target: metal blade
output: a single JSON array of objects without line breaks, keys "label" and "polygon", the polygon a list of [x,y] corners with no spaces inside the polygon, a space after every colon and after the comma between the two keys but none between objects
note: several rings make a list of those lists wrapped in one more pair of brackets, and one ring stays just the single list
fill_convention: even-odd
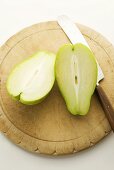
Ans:
[{"label": "metal blade", "polygon": [[104,75],[102,70],[97,61],[96,59],[98,71],[97,80],[97,85],[99,85],[99,80],[100,82],[103,78],[104,80]]},{"label": "metal blade", "polygon": [[73,45],[74,44],[79,43],[80,42],[85,45],[89,47],[88,43],[86,41],[80,31],[76,26],[67,16],[63,15],[59,16],[57,20],[59,25],[60,25],[63,30]]},{"label": "metal blade", "polygon": [[[85,45],[92,51],[84,37],[78,28],[67,16],[63,15],[61,16],[59,16],[57,20],[59,25],[60,25],[63,30],[71,42],[72,44],[81,43]],[[104,75],[101,68],[98,63],[96,59],[98,69],[98,73],[97,84],[98,86],[100,79],[101,81],[104,77]]]}]

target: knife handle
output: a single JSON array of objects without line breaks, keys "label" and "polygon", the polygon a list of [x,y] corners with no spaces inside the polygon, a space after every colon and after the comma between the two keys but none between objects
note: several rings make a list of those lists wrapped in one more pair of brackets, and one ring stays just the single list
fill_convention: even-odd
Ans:
[{"label": "knife handle", "polygon": [[103,89],[100,85],[97,85],[96,90],[97,93],[100,100],[102,106],[105,112],[106,116],[113,131],[114,133],[114,110],[106,94]]}]

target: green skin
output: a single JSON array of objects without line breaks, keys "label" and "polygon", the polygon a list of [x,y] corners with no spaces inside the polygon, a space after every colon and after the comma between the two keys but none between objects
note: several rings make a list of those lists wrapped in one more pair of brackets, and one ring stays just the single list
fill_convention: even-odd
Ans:
[{"label": "green skin", "polygon": [[73,45],[71,44],[67,44],[62,47],[59,50],[56,57],[55,69],[56,73],[56,78],[59,88],[64,99],[66,103],[66,105],[70,113],[74,115],[85,115],[88,113],[90,105],[91,98],[94,92],[96,86],[97,78],[97,66],[95,58],[93,54],[89,49],[89,48],[85,46],[82,44],[77,44]]},{"label": "green skin", "polygon": [[[11,99],[17,100],[24,104],[29,105],[33,105],[41,102],[48,94],[51,90],[53,86],[55,79],[55,68],[54,70],[56,56],[55,54],[45,51],[39,51],[39,52],[30,57],[22,62],[18,64],[13,68],[8,77],[6,85],[8,93],[13,98]],[[43,90],[44,88],[44,92]]]}]

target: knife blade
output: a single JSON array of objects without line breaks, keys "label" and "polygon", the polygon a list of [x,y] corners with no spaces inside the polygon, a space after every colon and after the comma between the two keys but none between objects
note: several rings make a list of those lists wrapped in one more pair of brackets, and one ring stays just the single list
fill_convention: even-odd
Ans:
[{"label": "knife blade", "polygon": [[[64,31],[71,42],[72,44],[81,43],[85,45],[92,51],[90,48],[90,47],[82,34],[78,28],[67,16],[63,15],[61,16],[59,16],[57,21],[58,21],[59,24],[63,30]],[[98,71],[97,82],[98,85],[100,83],[98,82],[104,78],[104,75],[101,68],[98,63],[96,59]]]},{"label": "knife blade", "polygon": [[[67,16],[63,15],[62,15],[58,17],[57,20],[58,23],[65,33],[69,39],[72,44],[81,43],[88,47],[91,51],[92,51],[89,45],[82,34],[79,29]],[[99,83],[103,78],[104,80],[104,75],[102,70],[97,61],[98,60],[96,60],[98,71],[97,82],[96,87],[96,91],[98,95],[102,106],[104,110],[108,120],[109,120],[110,125],[114,133],[114,110],[106,94],[103,89],[99,84]]]}]

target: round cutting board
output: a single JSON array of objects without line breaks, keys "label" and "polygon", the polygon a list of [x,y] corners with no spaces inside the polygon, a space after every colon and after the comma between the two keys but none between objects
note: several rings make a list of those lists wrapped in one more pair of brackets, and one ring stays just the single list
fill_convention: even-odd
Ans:
[{"label": "round cutting board", "polygon": [[[93,95],[89,112],[86,116],[74,116],[69,113],[67,109],[64,101],[55,82],[54,86],[47,98],[41,103],[33,106],[27,106],[22,104],[17,101],[12,100],[8,94],[6,88],[6,81],[9,73],[14,66],[15,65],[39,50],[48,50],[56,53],[61,46],[66,43],[70,42],[66,35],[57,23],[58,22],[47,22],[34,25],[25,29],[13,36],[1,47],[0,52],[0,63],[1,61],[0,73],[0,130],[10,139],[16,144],[21,147],[27,150],[32,152],[48,154],[52,155],[56,155],[74,153],[94,145],[109,133],[111,129],[100,103],[96,94]],[[77,24],[80,30],[89,44],[98,61],[104,72],[105,78],[101,83],[101,85],[109,97],[111,103],[114,107],[114,49],[110,43],[102,36],[98,33],[88,27]]]}]

